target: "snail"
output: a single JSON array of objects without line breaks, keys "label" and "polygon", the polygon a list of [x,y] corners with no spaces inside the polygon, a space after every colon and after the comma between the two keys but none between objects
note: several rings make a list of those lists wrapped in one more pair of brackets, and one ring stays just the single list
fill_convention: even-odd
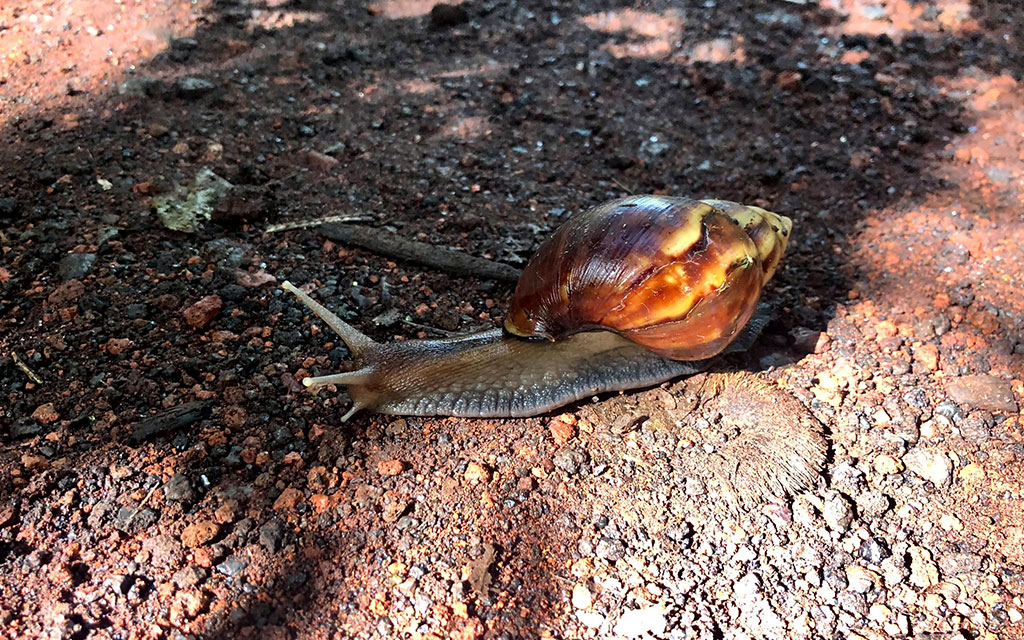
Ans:
[{"label": "snail", "polygon": [[524,269],[512,297],[503,327],[453,338],[379,344],[355,329],[289,282],[282,284],[343,339],[357,364],[353,371],[304,379],[305,386],[345,385],[353,404],[341,421],[364,409],[395,415],[447,415],[465,417],[528,417],[603,392],[644,387],[703,370],[719,353],[746,350],[754,341],[769,318],[755,314],[763,285],[771,278],[785,250],[792,224],[790,219],[757,207],[722,201],[656,196],[636,196],[612,200],[572,217],[539,247]]}]

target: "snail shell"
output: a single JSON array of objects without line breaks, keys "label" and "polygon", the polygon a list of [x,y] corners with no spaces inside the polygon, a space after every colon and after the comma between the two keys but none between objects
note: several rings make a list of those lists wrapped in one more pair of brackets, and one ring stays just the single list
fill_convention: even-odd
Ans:
[{"label": "snail shell", "polygon": [[748,322],[757,305],[761,289],[774,272],[786,246],[792,225],[789,219],[760,208],[724,201],[655,196],[637,196],[610,201],[570,219],[538,249],[522,274],[510,305],[504,328],[513,335],[558,340],[578,332],[599,329],[614,331],[666,358],[677,360],[700,360],[719,354]]}]

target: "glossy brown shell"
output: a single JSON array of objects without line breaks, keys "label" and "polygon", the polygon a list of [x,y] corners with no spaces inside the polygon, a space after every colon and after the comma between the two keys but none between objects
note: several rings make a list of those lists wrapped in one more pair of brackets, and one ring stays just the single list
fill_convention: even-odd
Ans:
[{"label": "glossy brown shell", "polygon": [[763,209],[724,201],[652,196],[637,196],[611,201],[575,216],[544,242],[525,268],[512,299],[505,327],[513,335],[554,339],[582,331],[604,329],[617,332],[663,356],[678,360],[698,360],[721,353],[748,321],[756,308],[762,287],[773,274],[787,244],[792,221]]}]

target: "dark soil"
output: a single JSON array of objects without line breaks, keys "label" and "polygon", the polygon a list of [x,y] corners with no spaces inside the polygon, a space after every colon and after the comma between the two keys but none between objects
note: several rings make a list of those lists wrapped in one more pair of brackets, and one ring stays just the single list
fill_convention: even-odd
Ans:
[{"label": "dark soil", "polygon": [[[474,2],[439,8],[431,1],[217,0],[134,2],[6,0],[0,14],[0,636],[34,638],[591,637],[1012,638],[1024,631],[1024,185],[1024,6],[1014,0],[825,0],[614,3]],[[453,275],[325,239],[312,227],[272,232],[273,226],[342,215],[399,235],[518,267],[567,215],[629,192],[714,197],[761,206],[794,219],[791,248],[765,294],[783,309],[748,355],[728,358],[712,373],[531,419],[475,420],[362,415],[341,426],[345,395],[304,393],[300,379],[343,369],[348,352],[276,284],[290,279],[381,342],[467,331],[500,323],[512,284]],[[830,436],[826,468],[807,491],[744,503],[730,498],[728,406],[701,401],[725,376],[749,376]],[[154,206],[207,169],[235,186],[191,232],[169,230]],[[760,426],[748,413],[735,430],[786,435],[783,412],[766,408]]]}]

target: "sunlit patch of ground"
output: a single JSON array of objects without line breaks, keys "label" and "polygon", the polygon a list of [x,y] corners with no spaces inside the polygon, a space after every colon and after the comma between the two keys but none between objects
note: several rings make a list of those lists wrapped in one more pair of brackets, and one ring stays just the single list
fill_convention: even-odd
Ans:
[{"label": "sunlit patch of ground", "polygon": [[[951,140],[938,158],[933,171],[956,187],[934,193],[920,202],[900,204],[867,213],[854,258],[869,290],[867,297],[888,308],[916,314],[915,309],[951,308],[945,291],[958,290],[974,299],[965,312],[957,309],[953,300],[954,325],[946,341],[961,340],[963,348],[991,348],[987,341],[1020,335],[1024,327],[1024,200],[1024,95],[1018,82],[1008,75],[992,75],[972,67],[952,78],[936,79],[941,92],[969,106],[968,121],[973,123],[968,132]],[[1007,354],[1007,358],[993,358],[993,371],[1019,376],[1020,363]]]},{"label": "sunlit patch of ground", "polygon": [[291,28],[297,24],[322,22],[324,18],[323,12],[305,11],[291,11],[274,9],[263,11],[254,11],[251,19],[247,21],[247,28],[252,29],[260,28],[270,30],[286,28]]},{"label": "sunlit patch of ground", "polygon": [[[631,9],[596,13],[581,18],[580,22],[592,30],[613,35],[601,48],[617,58],[663,58],[669,56],[679,47],[684,20],[682,14],[672,9],[663,13],[648,12]],[[624,37],[627,41],[619,42]]]},{"label": "sunlit patch of ground", "polygon": [[489,135],[491,132],[491,126],[487,118],[483,116],[457,116],[450,119],[443,125],[437,135],[443,137],[449,137],[461,140],[468,141]]},{"label": "sunlit patch of ground", "polygon": [[744,37],[737,35],[727,38],[719,38],[695,43],[683,57],[692,62],[705,62],[717,64],[726,62],[743,63],[746,59],[746,54],[743,47]]},{"label": "sunlit patch of ground", "polygon": [[592,30],[610,34],[617,33],[628,33],[632,35],[648,38],[659,38],[678,37],[684,24],[684,19],[680,12],[673,10],[669,10],[662,13],[649,12],[632,9],[625,9],[618,11],[600,12],[583,17],[579,20]]},{"label": "sunlit patch of ground", "polygon": [[661,13],[624,9],[624,10],[595,13],[580,18],[579,22],[594,31],[607,34],[611,36],[600,48],[616,58],[631,58],[665,60],[678,64],[688,64],[694,62],[704,62],[716,64],[729,62],[741,64],[746,60],[743,36],[737,34],[730,37],[722,37],[687,43],[683,35],[684,17],[680,12],[671,9]]},{"label": "sunlit patch of ground", "polygon": [[0,1],[0,127],[27,115],[38,113],[76,99],[79,95],[93,93],[121,83],[140,64],[167,48],[172,39],[191,36],[195,31],[199,17],[208,5],[207,1],[174,0],[155,4],[144,16],[120,3],[102,1],[64,0],[51,1],[37,0],[26,7]]},{"label": "sunlit patch of ground", "polygon": [[1024,86],[1006,73],[993,75],[976,68],[968,68],[952,79],[940,79],[939,84],[941,92],[970,106],[974,121],[967,134],[959,137],[947,146],[947,161],[940,166],[942,176],[970,187],[977,199],[973,205],[986,215],[993,209],[1011,213],[1010,219],[1004,222],[1020,221],[1021,209],[1024,205]]},{"label": "sunlit patch of ground", "polygon": [[971,16],[971,6],[969,0],[937,0],[933,2],[915,2],[907,0],[822,0],[820,7],[838,12],[844,19],[835,29],[842,34],[862,34],[871,36],[886,35],[898,39],[909,33],[924,33],[947,32],[962,34],[978,31],[979,25]]},{"label": "sunlit patch of ground", "polygon": [[418,78],[407,80],[399,83],[400,89],[410,94],[416,95],[420,95],[432,93],[439,89],[439,85],[435,82],[429,80]]},{"label": "sunlit patch of ground", "polygon": [[[439,0],[380,0],[369,5],[368,9],[372,14],[392,19],[413,18],[428,15],[435,5],[440,4]],[[444,0],[444,4],[453,5],[461,4],[461,0]]]}]

